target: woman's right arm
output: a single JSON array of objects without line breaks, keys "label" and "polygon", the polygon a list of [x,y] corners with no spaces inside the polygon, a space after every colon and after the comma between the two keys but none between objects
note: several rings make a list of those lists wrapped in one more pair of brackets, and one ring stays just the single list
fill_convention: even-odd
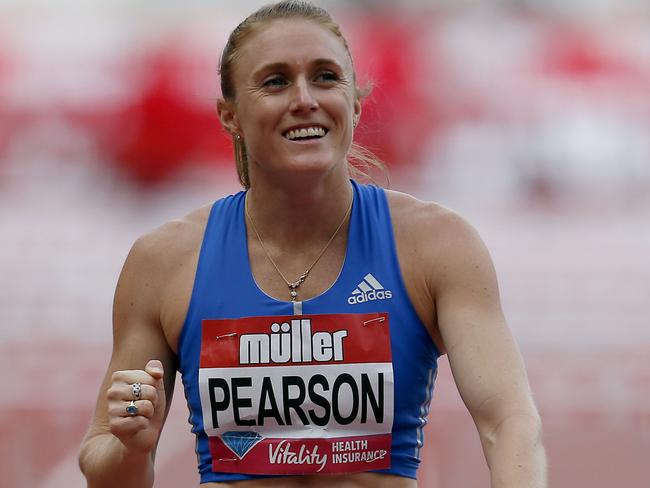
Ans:
[{"label": "woman's right arm", "polygon": [[[112,356],[100,390],[92,423],[82,443],[79,458],[80,467],[87,480],[89,488],[118,487],[152,487],[154,478],[153,463],[156,447],[171,401],[176,370],[175,356],[166,339],[160,323],[161,291],[165,283],[164,246],[160,246],[160,236],[150,235],[138,240],[131,250],[123,268],[116,288],[113,311],[113,347]],[[135,402],[139,413],[134,416],[127,414],[126,407],[134,397],[132,383],[141,383],[140,399]]]}]

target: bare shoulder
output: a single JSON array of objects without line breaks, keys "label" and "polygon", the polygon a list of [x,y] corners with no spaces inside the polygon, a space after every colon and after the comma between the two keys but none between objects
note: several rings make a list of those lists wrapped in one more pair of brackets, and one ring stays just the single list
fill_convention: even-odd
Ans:
[{"label": "bare shoulder", "polygon": [[140,237],[134,245],[153,257],[169,257],[168,254],[183,253],[189,247],[195,246],[196,242],[201,240],[208,216],[211,209],[211,205],[206,205],[194,211],[183,217],[169,221]]},{"label": "bare shoulder", "polygon": [[206,205],[181,218],[172,220],[139,237],[133,245],[129,258],[142,264],[151,265],[160,272],[168,271],[189,255],[197,252],[202,240],[203,234],[210,210],[212,205]]},{"label": "bare shoulder", "polygon": [[114,301],[114,326],[116,331],[150,331],[150,337],[158,337],[158,331],[162,330],[169,346],[175,351],[178,336],[187,306],[203,234],[211,206],[205,206],[181,218],[166,223],[137,239],[130,251],[118,280]]},{"label": "bare shoulder", "polygon": [[474,226],[458,213],[438,203],[423,201],[404,193],[393,191],[387,191],[398,250],[405,249],[400,254],[406,262],[411,261],[411,269],[416,273],[426,273],[423,277],[433,298],[449,278],[468,273],[472,274],[482,271],[489,273],[493,272],[491,259],[484,243]]},{"label": "bare shoulder", "polygon": [[[170,221],[143,235],[135,241],[126,259],[117,285],[115,306],[120,305],[121,299],[126,298],[129,303],[140,302],[148,308],[151,314],[158,316],[171,284],[176,281],[180,270],[189,268],[198,255],[210,206],[199,209],[182,218]],[[133,295],[139,298],[132,301]]]},{"label": "bare shoulder", "polygon": [[409,236],[415,240],[414,245],[421,241],[429,247],[438,247],[442,249],[450,246],[454,247],[460,244],[479,238],[477,231],[465,218],[453,210],[438,203],[418,199],[411,195],[397,191],[387,190],[387,194],[394,226],[397,232]]}]

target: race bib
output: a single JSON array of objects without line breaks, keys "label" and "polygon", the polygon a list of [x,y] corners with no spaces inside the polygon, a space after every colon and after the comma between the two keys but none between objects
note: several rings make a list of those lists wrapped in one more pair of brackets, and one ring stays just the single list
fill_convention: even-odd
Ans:
[{"label": "race bib", "polygon": [[388,314],[384,313],[275,316],[203,321],[199,379],[199,386],[205,432],[209,439],[214,471],[264,475],[350,473],[389,468],[394,399],[394,386]]}]

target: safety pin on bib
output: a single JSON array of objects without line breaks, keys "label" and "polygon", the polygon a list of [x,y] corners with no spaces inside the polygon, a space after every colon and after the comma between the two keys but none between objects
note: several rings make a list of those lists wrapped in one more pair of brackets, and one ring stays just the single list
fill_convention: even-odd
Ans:
[{"label": "safety pin on bib", "polygon": [[237,336],[237,333],[233,333],[235,332],[227,334],[226,334],[218,336],[215,337],[215,340],[218,340],[224,338],[232,337]]},{"label": "safety pin on bib", "polygon": [[363,324],[364,326],[369,324],[373,322],[377,322],[381,323],[385,321],[385,317],[381,316],[383,317],[377,317],[363,322]]}]

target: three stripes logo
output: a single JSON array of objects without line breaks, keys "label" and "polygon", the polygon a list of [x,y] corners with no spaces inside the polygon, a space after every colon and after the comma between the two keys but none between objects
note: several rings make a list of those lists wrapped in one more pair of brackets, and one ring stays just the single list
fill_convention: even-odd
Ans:
[{"label": "three stripes logo", "polygon": [[348,303],[351,305],[368,302],[369,301],[389,299],[392,298],[392,293],[390,290],[386,290],[376,278],[369,272],[357,286],[348,298]]}]

